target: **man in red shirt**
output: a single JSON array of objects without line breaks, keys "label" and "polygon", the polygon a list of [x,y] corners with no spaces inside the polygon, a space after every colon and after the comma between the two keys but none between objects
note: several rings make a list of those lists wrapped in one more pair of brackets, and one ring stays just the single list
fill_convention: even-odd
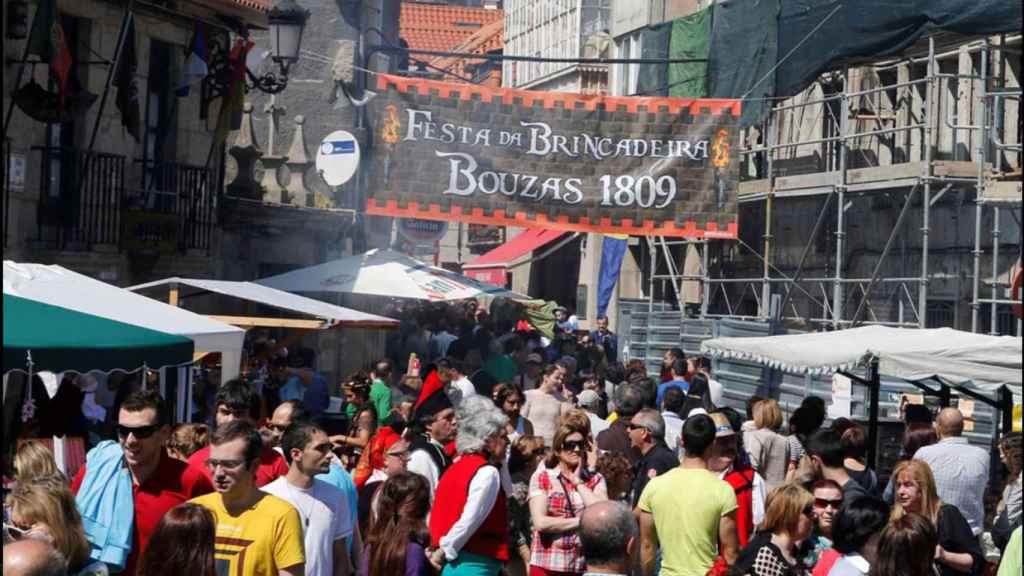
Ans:
[{"label": "man in red shirt", "polygon": [[[222,385],[218,390],[215,400],[215,426],[219,427],[236,420],[246,421],[255,427],[260,415],[260,398],[251,385],[239,379],[233,379]],[[289,468],[282,455],[264,443],[261,449],[256,476],[256,487],[261,487],[288,473]],[[206,446],[193,454],[188,460],[189,465],[202,473],[207,479],[212,481],[210,470],[206,467],[206,460],[210,458],[210,446]]]},{"label": "man in red shirt", "polygon": [[[132,547],[123,572],[127,574],[135,574],[137,564],[143,553],[153,532],[164,513],[173,507],[193,498],[213,491],[212,484],[205,476],[192,469],[185,463],[167,456],[164,446],[170,434],[170,429],[166,406],[156,390],[134,392],[121,405],[118,416],[117,435],[124,454],[123,460],[131,474],[134,511],[134,528],[132,532]],[[72,482],[72,491],[77,494],[88,475],[87,466],[82,466]]]}]

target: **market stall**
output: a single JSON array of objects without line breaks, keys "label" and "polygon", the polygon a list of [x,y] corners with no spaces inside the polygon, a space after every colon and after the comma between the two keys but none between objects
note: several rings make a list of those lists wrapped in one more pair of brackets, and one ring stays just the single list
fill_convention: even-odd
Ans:
[{"label": "market stall", "polygon": [[306,318],[285,318],[212,314],[210,318],[244,328],[260,326],[267,327],[310,329],[327,329],[339,327],[350,327],[372,329],[395,329],[400,324],[397,320],[363,312],[297,295],[292,293],[250,282],[182,278],[174,277],[130,287],[130,291],[142,293],[166,292],[168,304],[179,307],[183,298],[213,293],[247,302],[274,308]]},{"label": "market stall", "polygon": [[429,265],[399,252],[379,249],[274,276],[256,280],[257,284],[290,292],[307,293],[348,293],[432,301],[453,301],[474,298],[492,299],[502,297],[520,301],[529,301],[530,297],[499,287],[483,283],[463,275]]},{"label": "market stall", "polygon": [[[146,297],[58,266],[4,261],[3,292],[7,294],[149,329],[189,338],[193,341],[195,354],[219,352],[225,359],[221,382],[238,376],[244,335],[244,330]],[[228,358],[233,358],[235,362],[228,362]]]},{"label": "market stall", "polygon": [[792,373],[818,375],[843,374],[869,389],[869,460],[874,462],[877,446],[880,375],[902,379],[931,394],[948,401],[951,389],[997,408],[1002,414],[1002,429],[1008,432],[1012,427],[1013,404],[1020,402],[1022,386],[1022,339],[1016,337],[983,335],[945,328],[921,330],[876,326],[867,326],[847,330],[749,338],[718,338],[703,342],[701,352],[711,357],[745,361]]}]

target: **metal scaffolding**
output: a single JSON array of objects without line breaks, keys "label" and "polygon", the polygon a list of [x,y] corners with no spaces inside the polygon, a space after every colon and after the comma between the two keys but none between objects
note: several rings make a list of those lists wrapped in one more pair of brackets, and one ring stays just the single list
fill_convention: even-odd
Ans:
[{"label": "metal scaffolding", "polygon": [[[756,243],[741,239],[737,241],[648,239],[650,266],[648,293],[652,308],[658,283],[664,299],[674,296],[683,314],[698,318],[775,319],[815,329],[839,329],[865,323],[928,328],[930,284],[938,279],[958,282],[953,317],[959,322],[960,284],[970,278],[971,331],[986,330],[993,334],[1008,332],[1002,310],[1018,301],[1008,298],[1007,247],[1000,245],[1009,213],[1021,237],[1021,145],[1016,125],[1007,127],[1008,106],[1019,106],[1021,91],[1018,80],[1005,78],[1005,59],[1020,57],[1020,35],[962,42],[939,54],[934,36],[927,39],[927,55],[832,74],[832,90],[816,97],[809,92],[774,106],[767,120],[756,131],[748,130],[741,156],[745,171],[756,174],[740,184],[740,205],[764,211],[763,232]],[[870,274],[846,274],[851,238],[846,213],[855,202],[866,198],[878,203],[879,198],[901,208]],[[933,208],[944,199],[959,198],[952,225],[956,226],[965,203],[975,203],[972,271],[959,274],[930,269],[933,231],[952,224],[933,220]],[[796,215],[790,208],[792,198],[820,198],[820,207],[797,264],[775,261],[778,237],[772,226]],[[827,224],[833,237],[830,271],[805,276],[807,263]],[[920,246],[913,255],[918,265],[900,264],[896,273],[885,272],[894,248],[911,234],[919,235]],[[812,148],[820,161],[817,168],[794,175],[779,167]],[[700,308],[683,306],[683,286],[687,282],[700,284]],[[865,69],[892,80],[864,88]],[[678,263],[680,256],[697,260],[697,272],[682,273]],[[906,229],[907,214],[920,207],[919,230]],[[808,114],[818,114],[809,125],[821,131],[803,135]],[[983,277],[983,259],[991,258],[991,277]],[[731,273],[738,262],[747,274]],[[991,236],[991,247],[985,251],[985,235]],[[999,72],[990,74],[993,62],[999,63]],[[851,81],[851,75],[860,77],[860,87]],[[1016,335],[1024,334],[1017,318]],[[761,274],[750,274],[755,263]],[[883,111],[883,98],[892,105]],[[957,64],[956,72],[943,71]]]}]

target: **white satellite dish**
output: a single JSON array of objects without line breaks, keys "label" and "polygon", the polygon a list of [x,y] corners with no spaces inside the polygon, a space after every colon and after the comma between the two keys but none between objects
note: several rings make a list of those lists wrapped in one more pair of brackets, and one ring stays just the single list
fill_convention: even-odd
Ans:
[{"label": "white satellite dish", "polygon": [[338,130],[325,137],[318,148],[316,159],[316,167],[318,172],[327,184],[331,186],[339,186],[349,181],[358,169],[360,158],[360,147],[354,136],[349,132],[342,130]]}]

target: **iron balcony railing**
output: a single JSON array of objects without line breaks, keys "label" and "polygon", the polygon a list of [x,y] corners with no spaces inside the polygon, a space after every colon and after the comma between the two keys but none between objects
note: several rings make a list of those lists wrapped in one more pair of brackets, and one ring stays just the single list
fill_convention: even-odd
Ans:
[{"label": "iron balcony railing", "polygon": [[125,178],[126,160],[122,155],[97,152],[88,153],[80,149],[59,147],[33,147],[41,156],[39,190],[39,202],[37,208],[37,240],[54,249],[78,249],[91,250],[94,245],[121,246],[122,202]]},{"label": "iron balcony railing", "polygon": [[142,186],[127,191],[127,208],[130,214],[126,236],[137,245],[157,245],[162,251],[210,250],[216,214],[216,174],[212,169],[175,162],[149,163],[143,170]]}]

